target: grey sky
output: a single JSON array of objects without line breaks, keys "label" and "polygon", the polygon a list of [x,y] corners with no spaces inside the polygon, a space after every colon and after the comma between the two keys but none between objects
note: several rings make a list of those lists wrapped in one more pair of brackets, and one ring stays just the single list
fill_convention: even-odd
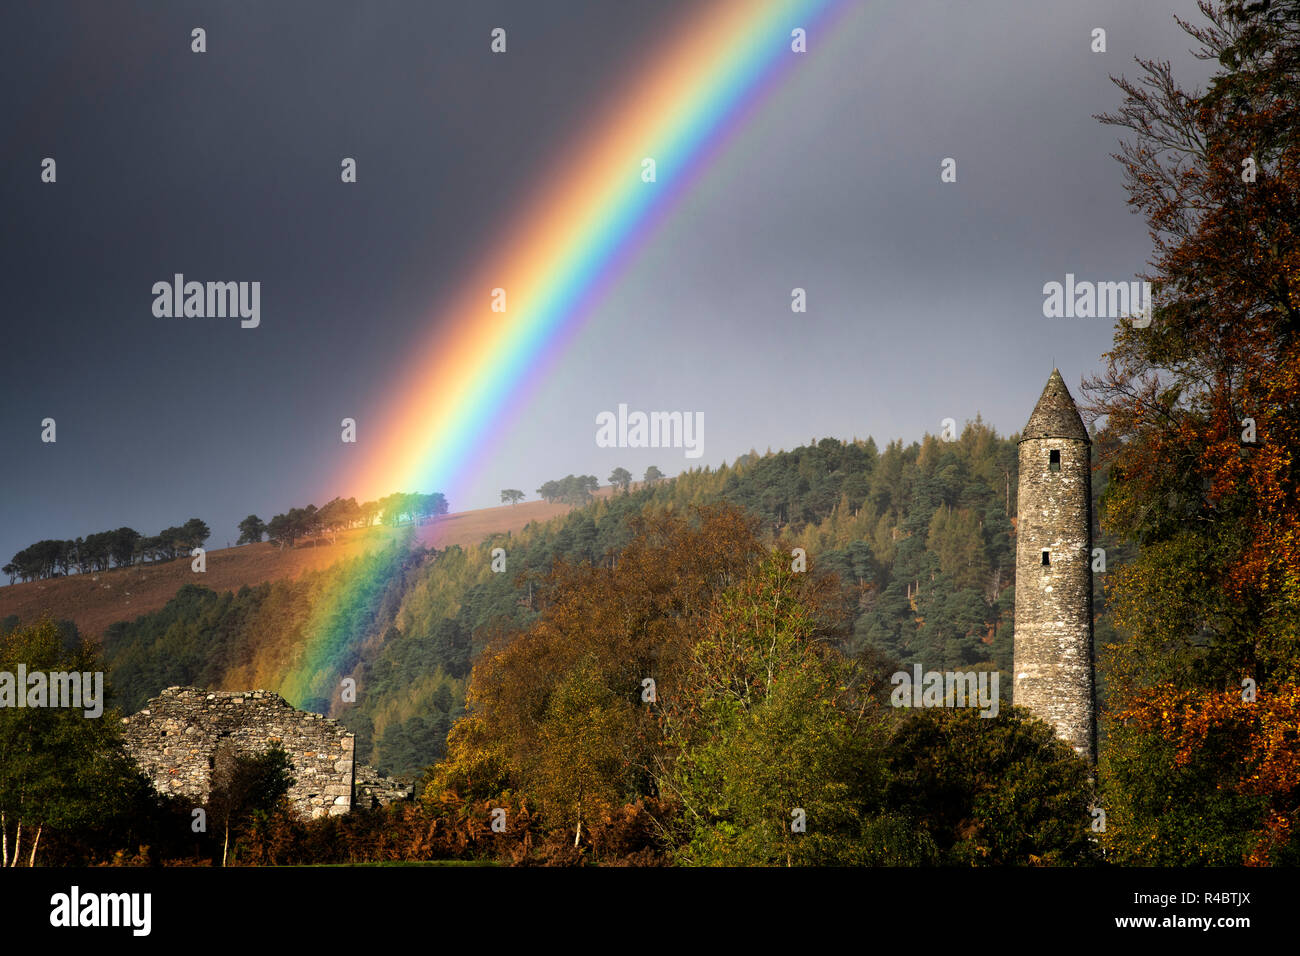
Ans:
[{"label": "grey sky", "polygon": [[[0,209],[4,209],[0,432],[0,560],[39,537],[71,537],[125,524],[148,534],[197,514],[213,525],[212,547],[234,540],[236,520],[338,495],[338,419],[379,415],[391,376],[482,252],[536,185],[531,177],[574,142],[602,94],[695,6],[686,2],[476,2],[468,3],[46,4],[0,13]],[[453,509],[494,505],[503,486],[532,491],[547,478],[657,465],[667,473],[824,436],[912,440],[978,413],[1005,434],[1021,428],[1054,363],[1074,391],[1112,339],[1108,319],[1043,319],[1041,286],[1070,272],[1086,280],[1130,280],[1150,254],[1144,223],[1126,208],[1113,130],[1090,118],[1120,102],[1108,73],[1135,74],[1134,55],[1172,59],[1186,86],[1203,83],[1209,67],[1194,60],[1172,14],[1197,19],[1194,3],[945,2],[855,2],[834,36],[810,36],[810,54],[679,204],[493,445],[474,491],[452,498]],[[198,279],[260,279],[263,326],[240,331],[237,321],[154,319],[149,287],[179,271]],[[676,450],[597,449],[594,416],[623,402],[635,409],[704,412],[705,456],[692,462]],[[338,160],[358,156],[361,182],[340,187]],[[486,54],[489,29],[509,28],[510,53]],[[58,184],[38,182],[42,157],[58,158]],[[189,29],[207,28],[209,53],[190,53]],[[790,313],[790,289],[807,288],[808,313]],[[43,417],[58,419],[57,445],[39,442]],[[1107,29],[1107,53],[1089,52],[1092,28]],[[942,158],[957,159],[957,183],[939,182]]]}]

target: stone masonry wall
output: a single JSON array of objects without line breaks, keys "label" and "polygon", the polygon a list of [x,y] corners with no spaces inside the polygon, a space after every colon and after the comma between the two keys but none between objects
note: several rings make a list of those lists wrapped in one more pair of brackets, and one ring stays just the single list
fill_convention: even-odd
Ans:
[{"label": "stone masonry wall", "polygon": [[[1026,706],[1057,729],[1057,733],[1090,762],[1096,762],[1092,624],[1091,462],[1089,441],[1070,438],[1044,437],[1023,439],[1019,445],[1019,468],[1014,641],[1014,704]],[[1050,451],[1060,451],[1060,470],[1049,470]],[[1042,551],[1049,552],[1050,566],[1042,565]]]},{"label": "stone masonry wall", "polygon": [[298,711],[277,694],[260,690],[233,693],[211,692],[192,687],[171,687],[149,702],[145,709],[123,720],[127,748],[160,793],[188,797],[202,803],[208,797],[213,756],[221,743],[228,740],[238,754],[257,753],[278,743],[290,757],[295,782],[288,795],[297,812],[308,817],[345,814],[351,809],[354,777],[354,737],[336,721],[318,714]]}]

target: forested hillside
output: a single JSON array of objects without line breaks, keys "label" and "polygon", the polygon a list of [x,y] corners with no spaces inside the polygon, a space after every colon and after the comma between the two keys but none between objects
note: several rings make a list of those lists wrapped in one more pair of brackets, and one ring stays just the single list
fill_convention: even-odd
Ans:
[{"label": "forested hillside", "polygon": [[[295,705],[335,715],[358,735],[358,757],[394,774],[413,775],[444,755],[447,730],[463,711],[467,676],[478,653],[493,636],[534,620],[555,561],[610,563],[629,540],[634,515],[726,499],[754,513],[767,540],[805,549],[811,573],[839,575],[845,627],[841,647],[852,656],[873,648],[902,664],[942,669],[983,665],[1010,672],[1013,611],[1016,444],[976,420],[952,443],[928,435],[920,444],[891,443],[881,453],[873,441],[821,440],[793,451],[744,456],[732,465],[694,470],[654,486],[602,498],[561,518],[469,547],[438,550],[399,545],[301,577],[222,594],[186,586],[164,610],[110,627],[104,645],[119,706],[130,712],[169,684],[193,684],[217,689],[264,688],[280,691]],[[342,701],[338,688],[348,675],[357,680],[356,703]],[[494,548],[505,549],[505,572],[492,571]],[[322,659],[303,667],[309,641]]]}]

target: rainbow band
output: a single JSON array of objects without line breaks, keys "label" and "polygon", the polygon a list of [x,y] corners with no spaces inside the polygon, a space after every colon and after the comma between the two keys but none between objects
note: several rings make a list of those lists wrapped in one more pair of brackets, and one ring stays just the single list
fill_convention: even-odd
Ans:
[{"label": "rainbow band", "polygon": [[[395,491],[442,491],[453,501],[508,416],[508,406],[519,403],[649,235],[780,79],[808,56],[792,50],[792,30],[803,28],[810,50],[827,34],[834,12],[848,6],[843,0],[718,0],[688,17],[643,75],[610,102],[607,115],[540,180],[545,186],[435,326],[434,335],[399,381],[374,450],[368,450],[359,474],[346,476],[341,486],[360,500],[376,499]],[[348,632],[353,603],[371,600],[383,581],[354,581],[315,602],[300,645],[278,688],[291,703],[336,697],[338,681],[364,635]],[[491,312],[492,289],[505,288],[507,312]],[[656,160],[656,182],[642,181],[642,159]],[[263,661],[252,670],[257,673],[284,669],[286,663]]]},{"label": "rainbow band", "polygon": [[[437,323],[432,339],[398,383],[374,451],[367,451],[363,469],[344,486],[362,498],[376,498],[396,490],[441,490],[453,501],[468,481],[472,463],[503,427],[506,407],[521,396],[569,341],[622,268],[767,92],[807,55],[792,52],[791,30],[802,27],[814,45],[837,0],[720,0],[701,13],[689,16],[643,78],[612,99],[604,121],[542,177],[543,190]],[[642,182],[641,163],[646,156],[656,159],[657,182]],[[507,312],[491,312],[491,292],[505,288]]]}]

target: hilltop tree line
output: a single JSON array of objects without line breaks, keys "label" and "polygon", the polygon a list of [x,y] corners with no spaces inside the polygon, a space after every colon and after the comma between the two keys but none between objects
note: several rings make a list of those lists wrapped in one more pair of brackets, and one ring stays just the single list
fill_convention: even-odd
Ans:
[{"label": "hilltop tree line", "polygon": [[560,502],[581,507],[590,501],[594,492],[599,489],[599,481],[595,475],[576,476],[571,474],[561,479],[544,482],[536,493],[547,502]]},{"label": "hilltop tree line", "polygon": [[[600,487],[598,478],[594,475],[576,475],[571,474],[561,479],[544,482],[536,492],[543,500],[552,503],[559,502],[579,507],[591,502],[593,495]],[[629,492],[634,477],[627,469],[620,467],[614,469],[608,479],[611,486],[622,490],[625,494]],[[649,487],[665,477],[658,467],[652,465],[645,471],[644,484]],[[515,489],[504,489],[501,494],[502,501],[513,504],[523,499],[523,493]]]},{"label": "hilltop tree line", "polygon": [[[71,574],[97,572],[140,564],[172,560],[200,547],[212,534],[206,522],[194,517],[182,525],[164,529],[157,535],[147,536],[127,527],[68,540],[41,540],[19,551],[0,571],[9,577],[11,584]],[[294,547],[300,538],[317,542],[327,537],[334,543],[340,531],[371,526],[381,519],[385,525],[421,524],[448,513],[449,507],[444,494],[396,493],[359,505],[354,498],[335,498],[319,509],[313,504],[292,508],[264,523],[255,513],[240,521],[238,545],[261,542],[265,537],[282,547]]]},{"label": "hilltop tree line", "polygon": [[0,571],[9,576],[11,585],[15,580],[30,581],[77,573],[103,572],[113,567],[128,567],[134,564],[172,560],[202,546],[211,534],[209,527],[201,519],[192,518],[182,525],[166,528],[157,535],[146,536],[127,526],[70,540],[45,540],[37,542],[20,551]]},{"label": "hilltop tree line", "polygon": [[372,527],[379,519],[392,528],[404,524],[421,524],[448,513],[449,506],[443,493],[395,493],[374,501],[358,504],[355,498],[335,498],[319,508],[313,504],[291,508],[287,512],[274,515],[268,523],[252,513],[239,523],[239,545],[260,542],[264,536],[282,548],[293,548],[299,539],[308,539],[316,543],[326,537],[336,542],[338,532],[350,529]]}]

